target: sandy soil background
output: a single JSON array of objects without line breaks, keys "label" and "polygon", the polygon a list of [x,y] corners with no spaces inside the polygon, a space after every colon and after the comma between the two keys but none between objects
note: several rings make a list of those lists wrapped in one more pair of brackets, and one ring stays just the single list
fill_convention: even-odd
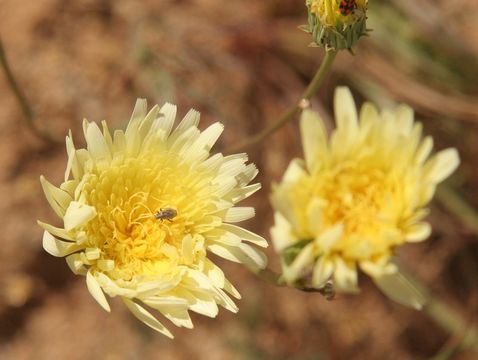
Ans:
[{"label": "sandy soil background", "polygon": [[[202,127],[219,120],[227,127],[216,149],[220,151],[267,126],[298,98],[321,59],[323,50],[307,47],[310,38],[296,28],[305,21],[304,1],[294,0],[144,0],[38,0],[34,1],[0,0],[0,32],[12,69],[32,106],[38,126],[61,140],[71,128],[77,144],[82,144],[81,120],[108,120],[111,128],[125,126],[137,97],[145,97],[152,103],[176,102],[182,115],[192,106],[202,112]],[[105,313],[89,295],[83,278],[72,275],[63,259],[53,258],[42,250],[38,219],[58,224],[42,193],[38,177],[43,173],[56,185],[62,180],[66,162],[65,147],[47,145],[36,137],[24,123],[20,109],[1,73],[0,80],[0,217],[3,231],[0,240],[0,359],[15,359],[416,359],[429,358],[457,340],[422,314],[388,301],[366,277],[360,279],[362,292],[356,296],[339,296],[329,303],[318,294],[310,294],[291,289],[279,289],[251,275],[239,265],[222,262],[225,272],[243,295],[238,315],[221,310],[216,320],[193,315],[195,330],[171,328],[177,339],[172,341],[150,330],[131,317],[119,301],[112,300],[112,314]],[[370,17],[371,37],[362,40],[353,55],[340,53],[330,75],[312,103],[331,124],[332,91],[336,85],[349,85],[359,103],[368,98],[386,107],[402,101],[413,105],[428,134],[434,134],[436,148],[458,147],[463,165],[446,185],[470,205],[478,207],[478,21],[478,2],[471,0],[371,1]],[[466,319],[476,322],[478,306],[478,226],[451,209],[457,204],[443,195],[432,206],[433,235],[428,241],[401,249],[402,262],[436,294]],[[272,218],[267,199],[271,181],[278,180],[292,157],[301,155],[298,127],[295,120],[249,152],[251,161],[257,164],[264,189],[247,202],[257,208],[257,217],[247,225],[268,238]],[[477,355],[469,351],[455,355],[455,359],[474,359]],[[271,248],[267,250],[272,268],[278,269],[278,262]]]}]

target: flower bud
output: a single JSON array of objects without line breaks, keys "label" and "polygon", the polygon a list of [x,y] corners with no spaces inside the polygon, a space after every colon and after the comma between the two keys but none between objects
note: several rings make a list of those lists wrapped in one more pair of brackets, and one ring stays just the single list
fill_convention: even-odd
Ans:
[{"label": "flower bud", "polygon": [[313,45],[335,50],[346,49],[350,50],[360,37],[366,34],[366,15],[368,0],[306,0],[306,5],[308,9],[308,24],[301,28],[313,36]]}]

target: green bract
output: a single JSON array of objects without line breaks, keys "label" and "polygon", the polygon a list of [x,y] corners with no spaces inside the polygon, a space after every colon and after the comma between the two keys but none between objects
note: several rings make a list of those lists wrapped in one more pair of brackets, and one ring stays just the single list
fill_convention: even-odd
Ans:
[{"label": "green bract", "polygon": [[308,24],[300,28],[313,36],[313,46],[317,46],[324,47],[328,50],[339,50],[344,49],[351,50],[360,37],[366,35],[366,19],[367,1],[323,0],[307,0],[306,3],[308,10]]}]

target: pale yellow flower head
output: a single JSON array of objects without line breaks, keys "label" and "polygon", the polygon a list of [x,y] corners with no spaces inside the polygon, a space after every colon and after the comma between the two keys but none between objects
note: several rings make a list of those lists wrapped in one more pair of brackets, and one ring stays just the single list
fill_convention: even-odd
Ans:
[{"label": "pale yellow flower head", "polygon": [[266,257],[250,244],[266,247],[267,243],[263,238],[234,224],[254,216],[254,209],[250,207],[235,207],[236,203],[260,189],[260,184],[248,184],[256,176],[257,170],[253,164],[247,164],[247,154],[225,156],[221,154],[209,155],[210,149],[223,131],[223,124],[215,123],[202,132],[198,129],[199,113],[192,109],[173,130],[177,107],[169,104],[154,107],[147,113],[146,100],[138,100],[125,133],[118,129],[112,135],[103,121],[101,130],[95,123],[84,121],[83,128],[87,145],[86,149],[76,149],[70,135],[66,139],[68,162],[63,183],[57,188],[41,177],[43,189],[52,208],[63,221],[63,226],[57,227],[39,222],[44,229],[43,245],[46,251],[55,256],[65,257],[73,273],[85,275],[88,290],[104,309],[110,310],[105,293],[112,297],[120,296],[134,315],[149,326],[172,338],[171,334],[145,307],[155,309],[176,325],[193,328],[188,310],[212,317],[218,314],[218,304],[235,313],[238,309],[229,296],[240,298],[239,294],[225,277],[221,269],[208,258],[209,252],[232,261],[242,263],[255,270],[266,266]]},{"label": "pale yellow flower head", "polygon": [[381,113],[370,103],[363,104],[358,117],[350,91],[346,88],[337,88],[335,96],[335,108],[336,128],[329,137],[318,114],[310,110],[304,112],[301,119],[301,132],[305,159],[296,159],[291,162],[280,184],[274,187],[271,199],[275,210],[275,224],[271,231],[276,250],[281,254],[284,278],[290,285],[298,281],[309,281],[311,286],[321,288],[330,277],[338,291],[352,292],[357,290],[357,270],[361,270],[373,278],[387,294],[398,301],[419,307],[414,299],[406,299],[395,266],[391,261],[397,247],[404,244],[425,240],[430,234],[430,226],[424,219],[428,213],[427,205],[433,196],[437,185],[454,171],[460,162],[456,149],[446,149],[430,157],[433,144],[432,137],[422,138],[422,125],[414,120],[413,109],[402,105],[394,111],[385,111]]},{"label": "pale yellow flower head", "polygon": [[308,24],[301,28],[312,34],[314,41],[316,45],[336,50],[345,49],[351,49],[358,39],[366,33],[366,16],[368,0],[306,0],[306,5],[308,9]]}]

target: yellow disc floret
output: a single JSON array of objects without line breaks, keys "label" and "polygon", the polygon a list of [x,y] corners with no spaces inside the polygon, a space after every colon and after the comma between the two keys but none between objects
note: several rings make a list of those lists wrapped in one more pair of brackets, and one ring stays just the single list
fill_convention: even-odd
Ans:
[{"label": "yellow disc floret", "polygon": [[[112,279],[130,279],[135,275],[153,275],[160,271],[165,272],[180,265],[193,266],[198,253],[183,254],[183,238],[189,234],[192,248],[196,242],[203,241],[198,230],[194,228],[194,214],[208,205],[208,200],[193,195],[199,191],[185,174],[189,173],[179,166],[171,166],[175,160],[153,153],[148,153],[137,159],[124,159],[119,157],[104,168],[100,165],[90,173],[83,189],[86,203],[97,208],[98,216],[88,222],[85,229],[88,247],[101,249],[100,259],[114,261],[114,267],[107,273]],[[165,207],[173,207],[179,215],[171,220],[157,220],[153,214]],[[198,179],[207,179],[207,175],[194,172],[188,176]],[[198,204],[191,204],[190,199],[195,199]],[[195,181],[196,186],[201,181]],[[200,254],[204,257],[204,251]],[[216,221],[220,223],[219,217]]]}]

